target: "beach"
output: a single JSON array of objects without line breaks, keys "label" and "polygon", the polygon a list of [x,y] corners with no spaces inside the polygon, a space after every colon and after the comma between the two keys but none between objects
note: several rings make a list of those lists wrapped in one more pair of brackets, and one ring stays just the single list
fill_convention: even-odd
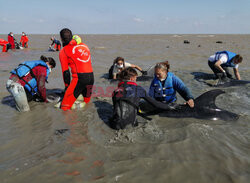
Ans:
[{"label": "beach", "polygon": [[[24,61],[38,60],[41,55],[50,56],[55,59],[57,66],[52,72],[46,85],[46,89],[64,89],[64,86],[59,58],[59,52],[47,52],[51,35],[29,35],[29,48],[21,50],[10,50],[6,53],[0,52],[0,97],[1,101],[0,110],[0,178],[2,183],[31,182],[41,183],[48,182],[118,182],[143,183],[161,182],[180,183],[178,182],[193,183],[209,182],[218,183],[248,183],[250,178],[250,85],[221,88],[225,93],[218,96],[215,104],[221,108],[240,115],[238,121],[207,120],[192,118],[172,118],[153,115],[151,121],[141,123],[138,127],[117,131],[111,129],[107,124],[109,119],[112,115],[112,99],[106,89],[117,86],[117,82],[111,82],[106,78],[109,68],[117,56],[124,57],[126,62],[135,64],[146,70],[158,62],[168,60],[170,64],[170,70],[182,80],[191,91],[195,98],[208,90],[216,89],[203,82],[215,82],[202,79],[202,75],[211,75],[212,73],[207,63],[209,56],[218,51],[227,50],[243,55],[243,61],[239,67],[242,80],[250,80],[250,64],[249,59],[250,35],[207,35],[203,34],[171,35],[80,35],[83,42],[87,44],[90,49],[95,79],[96,92],[91,102],[82,109],[67,111],[63,111],[54,107],[52,103],[30,102],[31,112],[21,113],[16,110],[13,99],[6,89],[5,85],[10,75],[10,71]],[[137,82],[146,89],[150,87],[151,80]],[[178,95],[178,103],[185,103],[182,97]],[[188,40],[190,44],[184,44],[184,40]],[[21,35],[15,35],[18,41]],[[2,39],[8,35],[0,35]],[[55,35],[58,40],[60,35]],[[215,43],[219,41],[223,43]]]}]

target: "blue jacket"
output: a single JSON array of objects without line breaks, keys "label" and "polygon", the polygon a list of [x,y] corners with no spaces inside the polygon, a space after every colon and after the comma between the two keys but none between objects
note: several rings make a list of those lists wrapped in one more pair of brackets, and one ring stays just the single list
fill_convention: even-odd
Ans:
[{"label": "blue jacket", "polygon": [[41,60],[36,60],[38,61],[26,61],[21,64],[15,69],[12,70],[11,73],[16,75],[21,79],[27,75],[27,74],[31,73],[32,78],[33,77],[30,81],[26,82],[24,83],[26,83],[24,87],[33,95],[37,94],[38,90],[37,85],[37,81],[33,73],[32,74],[32,69],[37,66],[40,65],[46,67],[47,72],[46,79],[47,81],[50,70],[48,66],[45,62]]},{"label": "blue jacket", "polygon": [[54,39],[52,43],[52,46],[54,44],[61,45],[61,42],[59,40],[55,39]]},{"label": "blue jacket", "polygon": [[150,87],[149,92],[149,96],[150,96],[156,99],[156,100],[168,103],[171,103],[177,100],[176,94],[176,90],[186,101],[193,98],[193,97],[190,91],[180,79],[172,73],[170,72],[168,72],[166,80],[165,79],[164,84],[163,86],[161,82],[156,76],[153,80]]},{"label": "blue jacket", "polygon": [[235,53],[227,51],[219,51],[221,52],[216,52],[215,55],[215,60],[217,61],[219,58],[220,54],[226,54],[228,58],[227,62],[224,64],[222,64],[222,66],[227,67],[235,67],[235,65],[232,61],[232,59],[237,55]]}]

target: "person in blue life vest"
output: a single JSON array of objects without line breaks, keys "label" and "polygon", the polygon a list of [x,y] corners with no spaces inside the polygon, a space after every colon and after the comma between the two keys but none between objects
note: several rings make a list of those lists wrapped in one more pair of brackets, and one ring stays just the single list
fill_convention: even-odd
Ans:
[{"label": "person in blue life vest", "polygon": [[241,80],[241,79],[238,68],[239,64],[243,61],[243,57],[241,55],[228,51],[220,51],[218,52],[217,52],[213,55],[210,56],[208,60],[208,64],[211,69],[214,73],[216,77],[216,79],[220,78],[221,79],[225,79],[229,78],[232,79],[232,75],[230,73],[228,69],[228,67],[232,67],[234,71],[235,76],[237,80]]},{"label": "person in blue life vest", "polygon": [[58,40],[54,38],[56,37],[51,37],[51,39],[52,43],[51,43],[50,47],[52,50],[52,46],[55,45],[54,48],[55,51],[60,51],[61,49],[61,42]]},{"label": "person in blue life vest", "polygon": [[190,91],[180,79],[171,72],[169,72],[170,64],[166,61],[156,64],[155,69],[155,76],[152,82],[151,83],[149,91],[149,96],[153,97],[154,98],[158,101],[169,104],[175,104],[175,103],[177,99],[176,94],[176,90],[185,100],[187,105],[188,104],[192,109],[194,106],[194,99]]},{"label": "person in blue life vest", "polygon": [[112,95],[113,107],[113,115],[109,122],[111,128],[118,130],[126,128],[127,125],[138,126],[137,115],[141,116],[146,119],[151,120],[145,116],[141,113],[139,107],[141,98],[142,99],[143,99],[148,103],[152,105],[156,110],[160,110],[161,112],[165,110],[172,110],[171,106],[168,105],[161,102],[157,101],[148,95],[147,91],[141,86],[136,84],[136,80],[138,75],[135,69],[131,67],[128,67],[121,71],[120,75],[119,73],[119,78],[120,82],[118,85],[117,89],[115,89]]},{"label": "person in blue life vest", "polygon": [[49,102],[49,99],[47,99],[46,94],[45,82],[47,82],[47,80],[52,68],[55,68],[56,64],[55,60],[51,57],[46,57],[42,55],[39,60],[31,61],[26,61],[22,63],[16,68],[11,71],[11,75],[6,84],[6,88],[9,92],[14,98],[16,105],[17,110],[21,112],[29,111],[30,109],[28,102],[28,101],[33,100],[43,102]]}]

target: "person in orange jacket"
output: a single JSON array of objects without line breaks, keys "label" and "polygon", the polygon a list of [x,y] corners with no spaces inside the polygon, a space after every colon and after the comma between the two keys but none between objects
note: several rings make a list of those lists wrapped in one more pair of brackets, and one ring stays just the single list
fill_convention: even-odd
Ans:
[{"label": "person in orange jacket", "polygon": [[7,41],[3,39],[0,39],[0,46],[3,46],[2,52],[7,52],[9,48],[10,49],[11,48],[11,44]]},{"label": "person in orange jacket", "polygon": [[12,32],[11,31],[8,35],[8,41],[11,45],[11,49],[15,49],[15,39]]},{"label": "person in orange jacket", "polygon": [[[65,110],[69,110],[72,106],[81,93],[84,98],[84,102],[87,103],[91,100],[91,95],[92,89],[94,82],[94,76],[91,61],[91,57],[89,48],[86,44],[82,43],[77,39],[76,40],[71,37],[73,37],[72,33],[70,29],[65,28],[60,31],[61,41],[62,39],[63,48],[60,52],[59,57],[61,64],[62,71],[65,88],[65,93],[63,99],[61,103],[61,109]],[[72,74],[72,80],[70,79]],[[71,69],[71,74],[69,73]],[[69,71],[69,67],[71,68]]]},{"label": "person in orange jacket", "polygon": [[20,45],[23,47],[28,48],[28,43],[29,39],[25,33],[23,31],[22,33],[21,40],[20,41]]}]

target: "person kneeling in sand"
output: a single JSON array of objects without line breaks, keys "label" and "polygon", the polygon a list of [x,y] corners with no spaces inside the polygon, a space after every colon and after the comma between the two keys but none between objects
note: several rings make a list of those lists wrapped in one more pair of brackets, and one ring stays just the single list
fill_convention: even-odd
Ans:
[{"label": "person kneeling in sand", "polygon": [[[148,95],[145,89],[140,86],[136,84],[137,74],[136,70],[131,67],[129,67],[123,70],[122,70],[119,76],[121,80],[122,81],[118,84],[118,88],[114,91],[112,96],[113,106],[113,116],[110,120],[110,127],[117,130],[122,129],[123,129],[128,125],[137,126],[138,124],[136,117],[137,119],[137,114],[142,115],[139,111],[139,103],[141,98],[145,100],[149,103],[153,105],[156,109],[167,110],[171,109],[171,107],[166,104],[159,102],[155,100],[149,96]],[[144,117],[146,116],[141,116]]]},{"label": "person kneeling in sand", "polygon": [[3,39],[0,39],[0,46],[3,46],[2,51],[3,52],[9,52],[7,51],[11,48],[11,44],[7,41]]},{"label": "person kneeling in sand", "polygon": [[28,48],[28,43],[29,39],[27,35],[23,32],[22,31],[22,35],[20,41],[20,45],[25,48]]},{"label": "person kneeling in sand", "polygon": [[28,61],[24,62],[21,64],[16,68],[11,71],[11,75],[6,84],[6,87],[9,92],[14,98],[16,104],[16,108],[21,112],[29,111],[30,109],[28,102],[28,101],[32,100],[44,102],[49,102],[49,101],[46,96],[46,92],[45,83],[47,80],[52,68],[55,68],[56,64],[56,63],[53,58],[49,57],[46,57],[42,55],[39,60],[32,61]]},{"label": "person kneeling in sand", "polygon": [[180,79],[171,72],[169,72],[170,64],[167,61],[156,64],[155,69],[155,76],[152,82],[151,83],[149,91],[149,96],[153,97],[154,98],[158,101],[169,104],[173,104],[177,101],[176,92],[176,91],[185,99],[187,103],[190,107],[194,107],[194,102],[193,97],[190,91]]},{"label": "person kneeling in sand", "polygon": [[141,72],[143,73],[141,74],[146,74],[146,71],[144,71],[138,66],[124,61],[124,58],[120,57],[117,57],[114,61],[112,66],[110,67],[109,72],[109,79],[115,79],[119,78],[117,76],[120,72],[126,68],[131,67],[136,69],[140,71]]},{"label": "person kneeling in sand", "polygon": [[228,78],[232,79],[232,75],[229,72],[228,67],[233,67],[234,73],[237,80],[240,80],[241,78],[238,69],[239,63],[241,63],[243,59],[243,57],[232,52],[226,51],[219,51],[221,52],[216,52],[215,54],[210,56],[208,60],[208,64],[211,69],[214,73],[216,77],[217,80],[218,78],[224,80]]}]

